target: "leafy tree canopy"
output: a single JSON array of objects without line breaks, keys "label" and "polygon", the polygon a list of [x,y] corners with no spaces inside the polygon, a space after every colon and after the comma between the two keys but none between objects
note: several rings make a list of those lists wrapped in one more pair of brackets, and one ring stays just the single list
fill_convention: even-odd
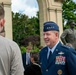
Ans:
[{"label": "leafy tree canopy", "polygon": [[30,18],[24,14],[17,13],[13,13],[12,11],[12,15],[13,29],[13,40],[15,41],[20,45],[21,45],[21,41],[28,37],[28,36],[35,35],[39,35],[40,32],[39,27],[39,21],[38,17],[39,17],[37,12],[37,17],[34,17]]},{"label": "leafy tree canopy", "polygon": [[74,20],[76,23],[76,3],[72,0],[67,0],[63,3],[62,7],[63,11],[62,10],[63,23],[64,28],[68,28],[66,27],[65,26],[66,23],[67,25],[69,20]]}]

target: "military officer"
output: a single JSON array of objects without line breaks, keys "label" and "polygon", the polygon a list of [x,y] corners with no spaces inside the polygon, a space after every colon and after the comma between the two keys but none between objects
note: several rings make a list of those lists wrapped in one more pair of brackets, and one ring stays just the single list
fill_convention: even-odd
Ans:
[{"label": "military officer", "polygon": [[44,25],[43,30],[44,40],[46,44],[46,45],[40,52],[40,59],[39,57],[42,73],[42,75],[76,75],[76,65],[75,67],[76,63],[76,51],[71,47],[63,45],[59,40],[59,28],[57,24],[55,22],[49,21],[50,22],[45,22]]},{"label": "military officer", "polygon": [[61,36],[61,39],[64,44],[72,47],[75,49],[76,49],[76,30],[74,29],[76,24],[73,20],[70,20],[69,22],[70,28],[69,29],[65,29]]}]

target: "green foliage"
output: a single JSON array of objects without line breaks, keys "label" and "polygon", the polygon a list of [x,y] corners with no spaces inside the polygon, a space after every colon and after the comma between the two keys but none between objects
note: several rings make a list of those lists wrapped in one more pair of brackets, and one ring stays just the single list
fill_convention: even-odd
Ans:
[{"label": "green foliage", "polygon": [[40,52],[39,48],[35,47],[34,49],[29,52]]},{"label": "green foliage", "polygon": [[[40,51],[42,47],[43,46],[38,47],[34,45],[33,49],[29,52],[40,52]],[[40,49],[40,47],[41,47],[41,48]]]},{"label": "green foliage", "polygon": [[[20,46],[20,40],[22,40],[25,36],[25,25],[27,24],[28,20],[28,16],[17,13],[15,14],[14,12],[12,16],[14,18],[12,19],[13,25],[13,40],[16,41]],[[25,23],[25,21],[26,21],[26,22]]]},{"label": "green foliage", "polygon": [[13,25],[12,23],[13,27],[13,40],[19,44],[21,47],[22,44],[21,43],[23,40],[29,36],[36,35],[40,35],[39,21],[38,15],[37,13],[37,17],[34,17],[30,18],[24,14],[17,13],[13,13],[12,11],[12,19]]},{"label": "green foliage", "polygon": [[66,27],[67,25],[64,25],[66,21],[66,24],[67,24],[69,20],[74,20],[76,23],[76,3],[74,2],[72,1],[74,0],[66,0],[63,4],[62,9],[64,10],[62,11],[63,23],[64,29],[68,27]]},{"label": "green foliage", "polygon": [[38,47],[40,44],[40,37],[37,35],[31,35],[33,36],[24,37],[26,38],[21,41],[21,45],[26,46],[30,45],[29,44],[30,41],[33,47],[36,46]]},{"label": "green foliage", "polygon": [[[35,46],[34,49],[31,50],[30,53],[36,52],[40,52],[40,49]],[[22,54],[26,52],[26,47],[22,46],[20,47],[21,51]]]},{"label": "green foliage", "polygon": [[22,46],[20,47],[21,51],[22,54],[26,52],[26,47]]}]

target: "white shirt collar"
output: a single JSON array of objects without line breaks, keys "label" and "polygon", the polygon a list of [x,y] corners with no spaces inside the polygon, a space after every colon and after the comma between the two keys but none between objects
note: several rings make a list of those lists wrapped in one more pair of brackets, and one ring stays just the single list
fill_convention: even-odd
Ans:
[{"label": "white shirt collar", "polygon": [[55,46],[51,49],[48,47],[48,51],[47,58],[49,57],[50,49],[52,53],[53,53],[55,49],[59,42],[60,41],[58,41]]}]

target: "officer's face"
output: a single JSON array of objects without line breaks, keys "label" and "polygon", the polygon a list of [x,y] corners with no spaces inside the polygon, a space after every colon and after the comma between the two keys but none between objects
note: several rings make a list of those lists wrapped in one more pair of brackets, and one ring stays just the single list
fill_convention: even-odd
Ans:
[{"label": "officer's face", "polygon": [[51,48],[55,45],[58,40],[58,32],[56,31],[47,31],[43,33],[44,37],[44,40],[47,46],[49,46]]}]

